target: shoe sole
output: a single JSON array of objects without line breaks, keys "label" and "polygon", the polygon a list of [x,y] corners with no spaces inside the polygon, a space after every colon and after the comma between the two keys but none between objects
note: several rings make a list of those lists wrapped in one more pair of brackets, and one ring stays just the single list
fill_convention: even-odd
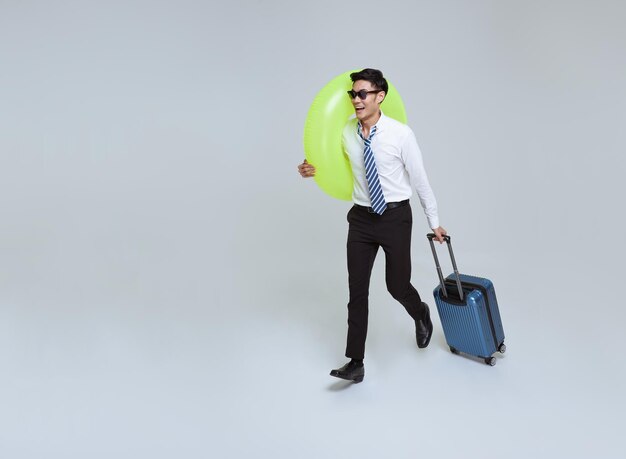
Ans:
[{"label": "shoe sole", "polygon": [[349,381],[353,381],[355,383],[359,383],[363,381],[364,377],[364,375],[357,376],[353,378],[348,378],[337,375],[330,373],[330,376]]}]

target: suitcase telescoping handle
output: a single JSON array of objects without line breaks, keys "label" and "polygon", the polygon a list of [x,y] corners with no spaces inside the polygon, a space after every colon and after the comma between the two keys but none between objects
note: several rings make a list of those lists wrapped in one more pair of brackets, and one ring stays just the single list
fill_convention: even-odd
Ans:
[{"label": "suitcase telescoping handle", "polygon": [[[440,283],[443,293],[447,299],[448,295],[442,271],[436,251],[433,241],[433,239],[437,237],[434,233],[427,234],[435,262]],[[456,278],[456,280],[461,302],[464,298],[459,273],[456,263],[451,244],[451,238],[447,234],[444,238],[447,244],[448,249]]]}]

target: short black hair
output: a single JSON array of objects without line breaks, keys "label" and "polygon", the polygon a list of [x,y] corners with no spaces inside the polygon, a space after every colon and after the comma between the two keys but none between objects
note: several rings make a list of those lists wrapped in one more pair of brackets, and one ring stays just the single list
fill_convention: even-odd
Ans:
[{"label": "short black hair", "polygon": [[359,80],[363,80],[368,81],[375,87],[387,93],[388,91],[388,84],[381,71],[376,69],[366,68],[358,72],[351,73],[350,77],[353,83]]}]

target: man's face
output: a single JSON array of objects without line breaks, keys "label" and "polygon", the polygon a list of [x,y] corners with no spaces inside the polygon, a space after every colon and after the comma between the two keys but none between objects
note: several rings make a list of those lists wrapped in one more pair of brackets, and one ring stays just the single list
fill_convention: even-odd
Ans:
[{"label": "man's face", "polygon": [[[360,121],[366,120],[376,116],[379,111],[379,105],[384,98],[385,93],[381,91],[376,93],[368,93],[366,98],[364,101],[358,96],[351,100],[354,107],[357,119]],[[371,82],[364,80],[356,80],[353,84],[352,88],[354,92],[358,92],[362,90],[371,91],[378,89],[374,87]]]}]

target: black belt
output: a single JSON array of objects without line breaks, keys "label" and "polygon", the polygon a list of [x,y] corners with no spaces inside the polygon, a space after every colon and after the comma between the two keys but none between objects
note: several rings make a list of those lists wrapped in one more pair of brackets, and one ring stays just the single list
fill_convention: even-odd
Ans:
[{"label": "black belt", "polygon": [[[408,205],[409,203],[409,199],[406,200],[398,202],[392,202],[386,203],[387,209],[392,209]],[[370,213],[375,213],[374,209],[373,208],[360,205],[356,204],[354,204],[355,207],[366,210]]]}]

